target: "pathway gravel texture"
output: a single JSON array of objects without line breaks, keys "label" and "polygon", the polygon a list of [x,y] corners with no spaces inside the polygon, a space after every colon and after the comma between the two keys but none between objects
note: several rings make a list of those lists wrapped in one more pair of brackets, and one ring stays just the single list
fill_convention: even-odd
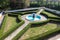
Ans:
[{"label": "pathway gravel texture", "polygon": [[0,18],[0,27],[4,18],[4,16],[3,14]]}]

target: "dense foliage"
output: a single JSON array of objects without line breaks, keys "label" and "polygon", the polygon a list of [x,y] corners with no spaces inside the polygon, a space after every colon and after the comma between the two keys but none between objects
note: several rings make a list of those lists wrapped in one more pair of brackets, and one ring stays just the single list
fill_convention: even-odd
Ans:
[{"label": "dense foliage", "polygon": [[6,9],[7,8],[9,4],[9,0],[0,0],[0,9]]}]

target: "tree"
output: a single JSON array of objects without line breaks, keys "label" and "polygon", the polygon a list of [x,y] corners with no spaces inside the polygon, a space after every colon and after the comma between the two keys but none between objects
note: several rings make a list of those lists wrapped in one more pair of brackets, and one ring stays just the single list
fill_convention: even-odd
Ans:
[{"label": "tree", "polygon": [[28,0],[10,0],[10,4],[11,8],[17,9],[16,8],[18,9],[21,8],[25,8],[29,7],[30,3],[30,1]]},{"label": "tree", "polygon": [[0,9],[3,10],[7,8],[8,8],[9,2],[9,0],[0,0]]}]

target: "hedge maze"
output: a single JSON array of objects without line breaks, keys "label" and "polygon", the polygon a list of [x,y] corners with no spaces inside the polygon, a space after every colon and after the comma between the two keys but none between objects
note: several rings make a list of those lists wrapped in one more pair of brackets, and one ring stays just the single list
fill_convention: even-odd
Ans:
[{"label": "hedge maze", "polygon": [[[1,28],[0,28],[0,40],[3,40],[18,28],[21,26],[26,22],[23,19],[21,19],[21,16],[26,14],[31,14],[32,12],[37,12],[36,10],[35,11],[26,11],[27,12],[11,13],[11,14],[8,13],[5,16],[4,20],[3,21]],[[51,12],[45,11],[45,10],[41,13],[41,15],[44,15],[47,19],[46,21],[42,21],[42,22],[32,22],[28,24],[23,30],[20,31],[12,40],[18,40],[28,29],[31,28],[31,25],[42,25],[43,24],[49,23],[50,21],[56,22],[60,24],[60,17],[55,15],[53,13],[50,13]],[[56,32],[60,31],[60,27],[58,27],[56,29],[53,29],[53,31],[52,30],[45,32],[41,34],[36,36],[36,37],[32,37],[25,40],[36,40],[39,38],[42,40],[45,37]],[[14,25],[10,26],[10,29],[4,33],[4,29],[6,26],[5,26],[7,21],[6,20],[9,19],[6,17],[11,16],[11,17],[13,16],[16,17],[16,19],[18,20],[18,23]],[[13,22],[15,22],[14,20]],[[12,19],[13,20],[13,19]],[[14,19],[15,20],[15,19]]]}]

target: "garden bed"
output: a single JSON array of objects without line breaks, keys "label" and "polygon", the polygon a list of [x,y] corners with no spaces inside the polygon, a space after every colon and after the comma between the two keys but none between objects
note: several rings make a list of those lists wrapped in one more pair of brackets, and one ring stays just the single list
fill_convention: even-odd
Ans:
[{"label": "garden bed", "polygon": [[43,33],[54,29],[57,28],[57,24],[51,23],[47,23],[49,24],[46,24],[42,26],[39,25],[28,29],[27,32],[23,33],[25,34],[18,40],[25,40],[31,37],[34,37],[35,36]]},{"label": "garden bed", "polygon": [[[5,28],[4,29],[2,34],[4,34],[0,36],[0,40],[4,40],[4,38],[5,38],[15,30],[23,24],[24,24],[24,21],[22,20],[21,19],[22,18],[18,17],[20,15],[10,15],[12,14],[6,15],[7,17],[6,22],[5,20],[5,24],[1,24],[4,25]],[[20,18],[20,19],[19,19],[19,18]]]},{"label": "garden bed", "polygon": [[6,24],[4,30],[4,32],[6,32],[12,27],[18,24],[20,21],[18,20],[16,14],[15,16],[11,15],[8,15],[7,19],[6,20]]}]

